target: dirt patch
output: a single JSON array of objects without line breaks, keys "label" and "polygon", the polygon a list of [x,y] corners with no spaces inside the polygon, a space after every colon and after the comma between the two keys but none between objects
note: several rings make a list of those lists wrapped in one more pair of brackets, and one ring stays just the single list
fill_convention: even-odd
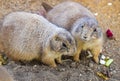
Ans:
[{"label": "dirt patch", "polygon": [[[103,30],[104,33],[108,28],[112,30],[113,33],[116,38],[116,42],[115,40],[107,40],[104,45],[103,53],[104,55],[114,59],[114,61],[109,68],[102,65],[99,65],[93,62],[91,58],[89,59],[87,59],[83,58],[80,63],[76,63],[70,60],[65,60],[62,65],[59,65],[59,63],[57,68],[51,68],[47,66],[35,61],[28,63],[17,63],[13,61],[10,60],[8,64],[4,66],[10,71],[10,73],[15,77],[13,78],[17,81],[103,81],[103,79],[99,78],[96,74],[98,71],[106,73],[108,72],[110,74],[110,78],[109,81],[120,81],[120,61],[119,63],[120,55],[120,13],[120,0],[72,0],[79,2],[85,6],[93,12],[93,14],[95,14],[98,21]],[[41,8],[42,10],[41,2],[44,1],[45,1],[52,5],[55,5],[65,0],[0,0],[0,19],[3,20],[4,16],[9,13],[15,11],[25,11],[29,12],[38,13]]]}]

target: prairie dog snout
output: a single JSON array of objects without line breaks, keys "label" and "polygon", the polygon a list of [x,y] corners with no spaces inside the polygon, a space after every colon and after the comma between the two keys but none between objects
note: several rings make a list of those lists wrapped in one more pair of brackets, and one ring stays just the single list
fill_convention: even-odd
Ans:
[{"label": "prairie dog snout", "polygon": [[80,37],[80,39],[82,39],[84,41],[88,41],[94,38],[98,38],[97,36],[97,32],[99,28],[100,29],[99,27],[98,29],[98,24],[97,21],[95,19],[87,17],[82,17],[84,18],[81,18],[77,20],[76,21],[73,25],[73,29],[71,31],[73,35],[76,35]]}]

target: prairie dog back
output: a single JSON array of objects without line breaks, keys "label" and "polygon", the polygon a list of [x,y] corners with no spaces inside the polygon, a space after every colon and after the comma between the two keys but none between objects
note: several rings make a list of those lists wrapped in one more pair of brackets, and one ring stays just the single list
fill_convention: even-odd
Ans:
[{"label": "prairie dog back", "polygon": [[61,64],[61,55],[66,54],[66,55],[70,55],[74,54],[76,48],[75,43],[75,41],[71,34],[66,30],[62,28],[60,28],[54,25],[48,21],[43,17],[36,14],[29,13],[25,12],[14,12],[6,16],[3,23],[3,27],[0,28],[0,37],[2,44],[3,42],[3,47],[6,54],[10,57],[15,60],[20,60],[25,61],[23,60],[29,61],[33,59],[37,59],[43,62],[44,63],[49,65],[53,67],[56,67],[55,60],[56,58]]},{"label": "prairie dog back", "polygon": [[61,3],[57,5],[54,7],[52,8],[54,9],[49,10],[46,16],[48,20],[57,25],[61,27],[63,27],[67,29],[68,30],[70,30],[73,24],[76,20],[80,18],[85,17],[96,18],[94,16],[89,10],[78,3],[70,1],[66,1],[66,2]]}]

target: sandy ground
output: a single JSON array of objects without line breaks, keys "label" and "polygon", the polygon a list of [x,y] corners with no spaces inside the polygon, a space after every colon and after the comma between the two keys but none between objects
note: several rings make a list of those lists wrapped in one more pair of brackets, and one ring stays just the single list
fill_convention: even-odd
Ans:
[{"label": "sandy ground", "polygon": [[[114,61],[111,65],[110,67],[105,67],[104,65],[100,65],[95,63],[91,59],[87,59],[83,58],[80,63],[76,63],[70,60],[65,60],[62,65],[59,65],[59,63],[57,68],[51,68],[41,63],[35,61],[28,63],[17,63],[13,61],[10,60],[7,65],[4,65],[9,71],[12,76],[13,74],[15,81],[103,81],[103,79],[97,76],[96,73],[97,72],[101,72],[108,73],[110,78],[109,77],[109,81],[120,81],[120,61],[119,63],[120,55],[120,0],[72,0],[79,2],[89,9],[93,14],[97,14],[96,17],[99,23],[103,30],[104,33],[108,28],[112,30],[113,33],[116,38],[116,40],[107,40],[104,45],[103,53],[105,56],[109,56],[110,58],[114,59]],[[3,20],[4,16],[11,12],[16,11],[25,11],[30,12],[37,13],[42,9],[41,2],[44,1],[54,6],[55,5],[65,0],[0,0],[0,19]]]}]

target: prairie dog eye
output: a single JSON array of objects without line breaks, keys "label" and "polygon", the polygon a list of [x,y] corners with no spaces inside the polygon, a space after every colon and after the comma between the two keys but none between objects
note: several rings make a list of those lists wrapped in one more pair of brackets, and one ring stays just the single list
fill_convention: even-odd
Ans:
[{"label": "prairie dog eye", "polygon": [[83,26],[82,24],[81,28],[85,27]]},{"label": "prairie dog eye", "polygon": [[96,32],[97,31],[96,28],[92,31]]},{"label": "prairie dog eye", "polygon": [[83,28],[85,25],[86,24],[81,24],[81,28]]},{"label": "prairie dog eye", "polygon": [[85,25],[85,23],[81,23],[80,25],[79,23],[79,27],[83,28]]},{"label": "prairie dog eye", "polygon": [[63,51],[68,51],[68,48],[66,44],[64,43],[63,42],[60,50]]},{"label": "prairie dog eye", "polygon": [[64,43],[62,43],[62,47],[65,48],[67,48],[67,45]]}]

